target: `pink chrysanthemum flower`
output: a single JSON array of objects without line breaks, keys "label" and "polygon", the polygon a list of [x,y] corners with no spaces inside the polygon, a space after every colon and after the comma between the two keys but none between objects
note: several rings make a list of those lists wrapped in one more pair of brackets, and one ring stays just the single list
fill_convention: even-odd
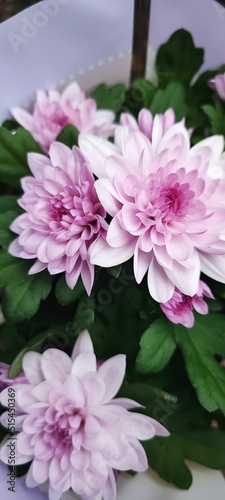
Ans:
[{"label": "pink chrysanthemum flower", "polygon": [[113,123],[115,116],[113,112],[108,110],[97,110],[95,99],[87,98],[76,82],[68,85],[61,95],[57,90],[52,90],[47,93],[40,91],[37,93],[37,97],[32,115],[23,109],[19,108],[13,108],[12,113],[17,122],[30,132],[45,152],[48,152],[50,145],[54,142],[61,131],[67,124],[72,124],[81,132],[85,132],[95,134],[108,139],[114,132],[114,127]]},{"label": "pink chrysanthemum flower", "polygon": [[209,80],[209,82],[208,83],[211,88],[216,91],[219,96],[222,100],[225,100],[225,72],[224,74],[220,74],[216,75],[213,79]]},{"label": "pink chrysanthemum flower", "polygon": [[[118,355],[107,360],[98,369],[91,339],[86,330],[79,337],[73,350],[72,359],[62,351],[55,349],[48,349],[42,355],[34,352],[26,353],[23,360],[23,368],[30,385],[18,385],[14,387],[16,400],[20,414],[16,422],[18,433],[15,440],[16,456],[16,463],[20,464],[32,461],[26,480],[28,487],[33,487],[49,480],[49,500],[59,500],[62,493],[71,489],[83,499],[98,500],[116,500],[116,483],[113,470],[126,470],[145,471],[148,466],[146,454],[139,440],[147,440],[156,435],[167,436],[168,432],[160,423],[145,415],[127,411],[140,406],[137,402],[124,398],[114,398],[120,387],[125,374],[125,355]],[[1,447],[0,458],[7,463],[9,453],[6,440]],[[1,394],[1,403],[7,407],[8,393],[6,389]],[[7,425],[7,412],[2,418],[3,425]]]},{"label": "pink chrysanthemum flower", "polygon": [[156,119],[154,119],[151,113],[148,109],[144,108],[139,112],[137,121],[131,114],[127,113],[122,113],[120,117],[120,125],[128,127],[134,131],[141,131],[154,145],[154,141],[160,141],[158,136],[159,132],[158,122],[160,122],[160,131],[162,136],[169,130],[171,126],[175,124],[176,120],[175,114],[172,108],[168,109],[164,114],[158,114]]},{"label": "pink chrysanthemum flower", "polygon": [[222,168],[223,158],[224,139],[219,136],[209,137],[191,148],[189,134],[183,122],[173,125],[163,134],[161,121],[157,115],[154,119],[155,140],[150,141],[139,131],[133,131],[126,127],[119,127],[116,131],[116,146],[93,136],[80,135],[80,147],[87,155],[93,171],[99,178],[95,184],[98,195],[105,209],[112,217],[105,241],[100,240],[93,245],[91,251],[91,263],[103,266],[112,266],[120,264],[134,256],[134,273],[137,283],[140,283],[147,271],[149,292],[156,301],[164,303],[171,299],[176,286],[184,295],[192,296],[197,293],[201,271],[212,278],[225,283],[225,229],[224,225],[225,211],[225,182],[217,177],[217,171]]},{"label": "pink chrysanthemum flower", "polygon": [[8,387],[13,384],[19,384],[23,383],[24,384],[28,382],[26,378],[22,373],[13,379],[8,377],[9,373],[10,367],[11,366],[6,363],[2,362],[0,362],[0,392],[7,387]]},{"label": "pink chrysanthemum flower", "polygon": [[12,255],[26,259],[37,259],[35,263],[28,273],[33,274],[47,268],[50,274],[65,272],[67,284],[70,288],[74,287],[80,274],[88,294],[90,294],[94,278],[94,266],[90,263],[89,248],[96,239],[105,237],[107,225],[104,219],[106,213],[99,200],[94,185],[94,178],[83,156],[78,148],[74,147],[72,151],[62,143],[53,143],[50,149],[50,158],[34,153],[29,154],[28,159],[29,165],[34,177],[27,177],[22,179],[24,194],[19,201],[20,205],[26,212],[16,218],[10,228],[20,236],[9,246],[9,251]]},{"label": "pink chrysanthemum flower", "polygon": [[204,299],[204,295],[209,298],[214,299],[214,297],[209,287],[205,283],[200,280],[198,290],[196,294],[192,297],[182,294],[176,287],[171,299],[167,302],[163,304],[160,304],[161,309],[170,321],[176,324],[181,324],[188,328],[192,328],[194,324],[194,319],[193,308],[200,314],[204,315],[208,314],[208,306]]}]

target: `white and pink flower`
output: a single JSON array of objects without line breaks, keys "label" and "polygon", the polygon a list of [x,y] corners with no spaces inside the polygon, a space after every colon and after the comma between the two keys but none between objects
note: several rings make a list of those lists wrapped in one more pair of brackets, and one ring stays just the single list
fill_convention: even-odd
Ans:
[{"label": "white and pink flower", "polygon": [[167,302],[163,304],[160,304],[161,309],[170,321],[176,324],[181,324],[188,328],[192,328],[194,324],[194,315],[193,310],[195,310],[200,314],[204,315],[208,314],[208,304],[204,301],[204,296],[209,298],[214,299],[214,297],[209,287],[204,282],[200,280],[198,290],[196,294],[192,297],[182,294],[176,287],[171,299]]},{"label": "white and pink flower", "polygon": [[[145,471],[148,466],[146,454],[139,440],[147,440],[156,435],[168,436],[167,430],[155,420],[145,415],[128,411],[129,409],[141,407],[138,403],[126,398],[115,398],[125,375],[125,356],[121,354],[107,360],[98,369],[92,342],[87,330],[78,337],[71,358],[65,353],[57,349],[48,349],[42,354],[31,352],[25,354],[23,361],[23,368],[29,384],[25,385],[21,384],[14,387],[17,406],[16,426],[18,433],[15,437],[16,463],[21,464],[32,461],[26,479],[27,487],[34,487],[49,480],[49,500],[59,500],[63,492],[71,489],[84,500],[116,500],[116,483],[114,470],[126,470]],[[0,457],[7,464],[9,452],[6,439],[1,446]],[[1,392],[1,404],[8,406],[8,389]],[[1,423],[7,426],[7,412],[1,416]]]},{"label": "white and pink flower", "polygon": [[213,79],[209,80],[209,85],[212,89],[216,91],[219,96],[222,100],[225,100],[225,72],[224,74],[220,74],[216,75]]},{"label": "white and pink flower", "polygon": [[172,298],[176,287],[183,294],[193,297],[198,291],[200,275],[201,271],[216,280],[225,283],[225,262],[224,258],[225,246],[225,183],[216,172],[221,170],[224,160],[224,138],[219,136],[209,137],[191,148],[189,133],[183,122],[174,124],[165,131],[161,117],[156,115],[153,126],[155,139],[149,140],[142,132],[119,126],[116,132],[115,146],[103,139],[88,135],[80,135],[80,148],[87,156],[94,174],[99,178],[95,185],[101,203],[112,218],[108,228],[106,240],[99,239],[91,247],[91,263],[106,267],[118,265],[134,257],[134,274],[138,284],[148,272],[148,287],[151,295],[157,302],[166,303]]},{"label": "white and pink flower", "polygon": [[11,386],[9,385],[20,383],[18,384],[24,383],[22,384],[28,383],[28,382],[24,374],[20,374],[16,377],[12,379],[13,378],[9,378],[10,365],[6,363],[2,362],[0,362],[0,392],[7,387]]},{"label": "white and pink flower", "polygon": [[81,132],[92,133],[107,138],[113,135],[115,126],[113,124],[115,117],[114,113],[109,110],[97,110],[95,99],[87,98],[75,81],[66,87],[62,94],[55,90],[52,90],[47,93],[43,91],[38,91],[36,100],[32,114],[21,108],[16,108],[12,109],[12,114],[19,124],[29,131],[45,152],[48,152],[50,146],[55,140],[64,127],[68,124],[72,124]]},{"label": "white and pink flower", "polygon": [[66,272],[66,280],[70,289],[74,287],[80,275],[88,294],[90,294],[94,279],[94,265],[90,263],[89,248],[95,240],[105,238],[107,224],[105,220],[106,213],[99,200],[94,185],[95,180],[80,150],[76,146],[72,150],[60,143],[53,143],[49,152],[50,158],[40,154],[32,153],[28,155],[29,166],[34,177],[27,177],[22,179],[24,194],[18,203],[26,212],[15,219],[11,226],[12,230],[20,236],[10,244],[9,251],[12,255],[26,259],[37,259],[28,273],[34,274],[47,268],[51,275]]}]

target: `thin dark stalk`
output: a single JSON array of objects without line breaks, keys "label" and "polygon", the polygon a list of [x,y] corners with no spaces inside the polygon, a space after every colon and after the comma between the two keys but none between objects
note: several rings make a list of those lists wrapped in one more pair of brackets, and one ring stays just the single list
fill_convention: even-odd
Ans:
[{"label": "thin dark stalk", "polygon": [[131,82],[138,78],[145,76],[147,55],[148,41],[149,32],[150,18],[151,0],[135,0],[134,13],[133,43],[132,50],[131,80]]}]

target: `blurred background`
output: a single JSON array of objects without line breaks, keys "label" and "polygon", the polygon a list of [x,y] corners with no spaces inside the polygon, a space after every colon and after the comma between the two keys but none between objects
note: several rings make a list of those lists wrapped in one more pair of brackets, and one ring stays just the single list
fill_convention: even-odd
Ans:
[{"label": "blurred background", "polygon": [[[2,22],[26,8],[36,3],[40,0],[0,0],[0,22]],[[214,0],[216,1],[220,4],[225,6],[225,0]],[[182,2],[182,0],[179,1]],[[196,0],[197,3],[198,0]]]}]

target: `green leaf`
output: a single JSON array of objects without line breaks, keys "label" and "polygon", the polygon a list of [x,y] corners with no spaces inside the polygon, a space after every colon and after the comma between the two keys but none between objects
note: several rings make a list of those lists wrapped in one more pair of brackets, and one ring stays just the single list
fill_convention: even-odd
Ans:
[{"label": "green leaf", "polygon": [[31,174],[27,161],[27,152],[36,152],[40,153],[42,152],[40,148],[34,140],[29,132],[22,128],[18,129],[15,134],[11,134],[8,130],[3,127],[0,127],[0,181],[10,186],[19,187],[21,177]]},{"label": "green leaf", "polygon": [[0,331],[1,346],[0,353],[0,361],[5,362],[11,364],[12,360],[23,347],[25,341],[24,337],[19,330],[17,326],[6,322],[1,326]]},{"label": "green leaf", "polygon": [[13,257],[4,251],[0,251],[0,286],[5,287],[2,305],[3,314],[8,321],[15,323],[32,317],[38,310],[41,300],[46,298],[49,294],[51,289],[52,277],[46,272],[44,272],[29,276],[28,271],[31,265],[32,264]]},{"label": "green leaf", "polygon": [[0,196],[0,212],[1,214],[9,211],[17,211],[20,213],[22,210],[18,204],[18,197],[13,195],[2,195],[4,196]]},{"label": "green leaf", "polygon": [[225,432],[218,429],[202,428],[197,428],[190,430],[186,430],[179,435],[173,438],[173,446],[181,446],[186,459],[193,460],[207,467],[219,470],[223,469],[225,466]]},{"label": "green leaf", "polygon": [[224,135],[225,133],[225,115],[224,110],[222,105],[218,100],[215,107],[214,107],[210,105],[204,105],[202,108],[204,112],[210,119],[212,127],[212,133],[221,135],[220,134]]},{"label": "green leaf", "polygon": [[119,111],[125,99],[125,85],[121,83],[113,86],[109,88],[106,84],[102,84],[96,88],[92,94],[92,96],[95,100],[97,104],[97,109],[104,109],[111,110],[115,112]]},{"label": "green leaf", "polygon": [[9,377],[12,378],[16,377],[22,370],[22,361],[24,356],[26,352],[33,351],[40,351],[43,344],[48,338],[53,337],[53,336],[62,332],[65,326],[59,325],[50,328],[38,335],[33,338],[28,342],[26,344],[16,357],[12,363],[10,369],[9,373]]},{"label": "green leaf", "polygon": [[[192,480],[191,474],[184,462],[184,457],[181,449],[173,444],[172,438],[158,438],[158,437],[142,443],[145,449],[148,459],[149,464],[158,472],[161,477],[181,488],[186,489],[190,487]],[[167,427],[168,418],[176,412],[179,407],[177,403],[177,398],[151,385],[151,383],[140,382],[138,383],[124,383],[120,390],[118,396],[130,398],[140,403],[144,408],[139,410],[142,413],[151,416]]]},{"label": "green leaf", "polygon": [[141,348],[137,357],[136,362],[136,368],[139,372],[144,374],[151,373],[155,373],[165,368],[172,356],[176,348],[176,344],[174,340],[173,334],[173,330],[170,322],[163,318],[157,320],[146,330],[141,339],[140,344]]},{"label": "green leaf", "polygon": [[95,320],[90,330],[91,335],[95,346],[97,356],[100,358],[106,358],[118,353],[124,353],[130,358],[136,358],[139,348],[140,336],[149,324],[145,321],[140,319],[139,314],[143,299],[143,291],[134,283],[133,270],[129,269],[129,266],[122,266],[122,270],[117,280],[106,272],[102,272],[95,289]]},{"label": "green leaf", "polygon": [[204,52],[202,48],[195,48],[191,34],[185,30],[182,29],[175,32],[166,43],[159,48],[156,59],[156,66],[160,84],[164,86],[173,81],[179,81],[186,85],[188,85],[203,63]]},{"label": "green leaf", "polygon": [[18,215],[18,211],[9,211],[5,213],[4,214],[0,213],[0,245],[5,249],[7,249],[9,245],[15,238],[15,234],[10,231],[9,226]]},{"label": "green leaf", "polygon": [[10,231],[9,227],[13,221],[22,211],[22,210],[18,204],[16,196],[9,195],[0,196],[0,244],[3,248],[7,249],[12,240],[15,238],[15,234]]},{"label": "green leaf", "polygon": [[[183,489],[189,488],[192,481],[191,474],[185,462],[188,459],[192,460],[209,467],[220,470],[225,467],[225,432],[221,430],[211,428],[211,421],[212,417],[201,407],[194,393],[182,390],[174,404],[172,402],[168,405],[162,404],[163,400],[158,397],[154,400],[152,397],[149,404],[145,405],[147,409],[142,409],[141,412],[146,414],[161,421],[171,434],[168,438],[157,437],[149,441],[144,442],[143,445],[147,453],[149,464],[166,480]],[[139,393],[143,396],[145,389],[140,387]],[[145,404],[142,397],[140,403]],[[163,410],[163,418],[160,417]]]},{"label": "green leaf", "polygon": [[216,75],[218,71],[206,71],[199,76],[193,85],[186,89],[187,90],[186,97],[187,112],[186,115],[186,124],[187,128],[192,127],[194,130],[191,139],[193,144],[195,144],[205,137],[205,130],[209,128],[209,121],[206,115],[203,111],[202,107],[207,103],[212,102],[213,96],[213,90],[208,86],[208,81]]},{"label": "green leaf", "polygon": [[71,148],[78,145],[78,142],[79,132],[77,128],[70,124],[64,127],[61,132],[57,137],[56,141],[60,142],[66,145],[70,148]]},{"label": "green leaf", "polygon": [[[170,415],[170,410],[176,405],[177,401],[177,397],[162,390],[146,382],[133,382],[131,383],[125,382],[120,389],[119,394],[120,397],[124,397],[132,399],[138,402],[146,408],[143,410],[144,414],[146,409],[149,414],[153,408],[153,414],[156,407],[158,403],[164,403],[164,407],[162,404],[160,407],[162,409],[167,409]],[[160,420],[158,413],[156,419]]]},{"label": "green leaf", "polygon": [[214,292],[216,296],[216,301],[218,297],[222,298],[223,299],[223,303],[224,303],[225,295],[225,285],[222,283],[217,282],[213,283],[214,288]]},{"label": "green leaf", "polygon": [[137,79],[137,80],[133,82],[130,88],[130,96],[131,100],[137,101],[141,99],[142,101],[142,107],[150,108],[154,95],[157,89],[156,88],[151,82],[145,79]]},{"label": "green leaf", "polygon": [[94,322],[94,306],[93,301],[91,297],[86,296],[81,298],[76,312],[74,323],[74,333],[77,334],[86,329],[89,329]]},{"label": "green leaf", "polygon": [[180,450],[175,447],[173,441],[169,438],[163,438],[157,437],[153,439],[142,443],[147,455],[149,465],[155,470],[156,470],[161,477],[167,481],[182,489],[189,489],[192,483],[192,475],[188,467],[185,463]]},{"label": "green leaf", "polygon": [[187,489],[191,486],[192,480],[191,473],[185,463],[187,459],[197,462],[207,467],[219,470],[225,468],[225,432],[218,429],[206,428],[201,428],[190,423],[186,424],[182,421],[182,416],[180,413],[180,420],[182,423],[180,430],[174,430],[169,438],[163,438],[157,437],[150,441],[142,443],[146,452],[150,466],[159,473],[161,477],[170,482],[183,489]]},{"label": "green leaf", "polygon": [[174,413],[169,416],[167,422],[167,426],[171,434],[171,439],[174,447],[181,450],[185,459],[193,460],[207,467],[220,470],[225,467],[225,431],[218,429],[211,428],[211,423],[212,417],[201,407],[196,399],[190,394],[188,398],[183,395],[179,398],[180,404],[176,409]]},{"label": "green leaf", "polygon": [[154,97],[150,108],[153,115],[157,113],[163,113],[169,108],[173,108],[175,112],[177,121],[181,119],[186,115],[187,109],[185,102],[185,93],[184,88],[181,83],[175,82],[171,82],[165,89],[161,89],[157,90]]},{"label": "green leaf", "polygon": [[86,292],[82,281],[80,278],[78,281],[74,288],[75,289],[70,289],[67,284],[64,276],[61,276],[57,283],[55,293],[57,301],[63,306],[67,305],[75,301],[81,297],[82,295],[86,294]]},{"label": "green leaf", "polygon": [[123,265],[118,265],[113,267],[107,268],[107,270],[108,274],[117,279],[119,276],[121,272],[122,266]]},{"label": "green leaf", "polygon": [[16,121],[9,119],[8,119],[4,121],[1,126],[5,128],[10,131],[14,131],[20,127],[18,123]]},{"label": "green leaf", "polygon": [[207,316],[197,317],[193,328],[189,330],[179,325],[174,325],[174,330],[177,344],[182,352],[184,358],[187,371],[189,378],[195,389],[199,400],[203,407],[207,409],[210,413],[220,409],[225,415],[225,371],[214,358],[215,353],[225,358],[225,320],[224,315],[216,314],[211,314]]}]

